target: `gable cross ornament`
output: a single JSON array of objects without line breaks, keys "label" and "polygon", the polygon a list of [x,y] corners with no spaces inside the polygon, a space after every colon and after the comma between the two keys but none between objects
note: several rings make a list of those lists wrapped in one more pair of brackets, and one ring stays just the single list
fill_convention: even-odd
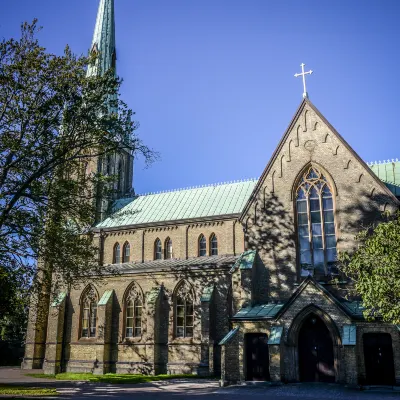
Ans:
[{"label": "gable cross ornament", "polygon": [[306,88],[306,84],[305,75],[310,74],[310,76],[313,72],[312,70],[305,72],[304,69],[305,64],[303,62],[301,65],[302,71],[301,73],[297,73],[293,76],[297,77],[302,76],[303,84],[303,98],[308,98],[308,94]]}]

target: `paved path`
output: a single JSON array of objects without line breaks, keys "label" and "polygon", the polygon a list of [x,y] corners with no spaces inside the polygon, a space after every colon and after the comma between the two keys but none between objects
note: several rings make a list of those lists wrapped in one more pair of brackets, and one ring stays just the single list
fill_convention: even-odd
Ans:
[{"label": "paved path", "polygon": [[113,400],[134,398],[136,400],[184,400],[188,399],[201,400],[249,400],[253,399],[280,400],[400,400],[400,391],[377,389],[362,391],[347,388],[341,385],[331,384],[292,384],[277,386],[256,385],[244,386],[232,386],[224,388],[220,388],[217,380],[180,379],[132,385],[126,384],[107,384],[59,381],[28,377],[24,376],[27,372],[40,373],[40,370],[28,371],[22,371],[18,369],[0,369],[0,384],[7,383],[20,384],[45,387],[56,387],[60,394],[56,399],[75,400],[92,400],[99,397],[106,397]]}]

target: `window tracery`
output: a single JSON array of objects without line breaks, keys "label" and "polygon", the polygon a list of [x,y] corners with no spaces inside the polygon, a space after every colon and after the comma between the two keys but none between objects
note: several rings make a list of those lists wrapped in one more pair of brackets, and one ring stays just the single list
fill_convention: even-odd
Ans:
[{"label": "window tracery", "polygon": [[176,337],[193,337],[194,319],[194,298],[192,290],[187,284],[183,283],[178,287],[176,292],[175,311],[175,331]]},{"label": "window tracery", "polygon": [[301,275],[305,276],[309,274],[317,273],[321,275],[325,275],[336,273],[335,263],[337,258],[336,247],[335,222],[332,191],[326,178],[315,166],[310,166],[306,171],[302,177],[298,186],[296,196],[296,204],[299,252],[300,258]]},{"label": "window tracery", "polygon": [[125,301],[125,317],[125,337],[129,338],[141,336],[142,332],[142,318],[143,304],[142,295],[140,291],[135,284],[132,284],[126,296]]},{"label": "window tracery", "polygon": [[96,337],[97,317],[97,294],[93,287],[89,287],[85,292],[82,297],[81,322],[81,337],[87,338],[91,338]]}]

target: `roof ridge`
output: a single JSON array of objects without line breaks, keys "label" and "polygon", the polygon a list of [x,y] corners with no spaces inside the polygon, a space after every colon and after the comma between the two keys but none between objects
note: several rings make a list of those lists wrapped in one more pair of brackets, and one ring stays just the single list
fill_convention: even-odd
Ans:
[{"label": "roof ridge", "polygon": [[173,189],[169,189],[155,192],[151,192],[140,194],[135,194],[135,197],[142,197],[152,195],[165,193],[169,193],[181,191],[190,190],[209,187],[215,187],[230,184],[249,182],[253,182],[258,181],[259,178],[245,178],[247,179],[242,179],[229,181],[214,183],[199,185],[192,186],[181,188]]},{"label": "roof ridge", "polygon": [[397,158],[395,159],[381,160],[377,161],[367,162],[365,163],[369,166],[383,164],[398,162],[399,162],[399,159]]}]

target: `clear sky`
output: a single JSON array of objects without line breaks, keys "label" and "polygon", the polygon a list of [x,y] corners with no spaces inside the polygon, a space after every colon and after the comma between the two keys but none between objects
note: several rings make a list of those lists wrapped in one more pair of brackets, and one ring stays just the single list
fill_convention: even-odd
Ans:
[{"label": "clear sky", "polygon": [[[115,0],[118,72],[124,79],[122,97],[135,112],[140,125],[138,133],[147,144],[161,153],[161,159],[149,169],[144,169],[140,161],[136,163],[134,181],[136,192],[142,193],[260,176],[302,99],[301,78],[294,78],[301,62],[314,71],[308,82],[309,98],[366,162],[400,157],[398,118],[400,111],[400,0],[156,0]],[[90,47],[99,0],[0,0],[0,37],[18,36],[20,22],[37,17],[44,28],[40,35],[41,42],[50,52],[61,53],[67,42],[76,54],[86,53]]]}]

